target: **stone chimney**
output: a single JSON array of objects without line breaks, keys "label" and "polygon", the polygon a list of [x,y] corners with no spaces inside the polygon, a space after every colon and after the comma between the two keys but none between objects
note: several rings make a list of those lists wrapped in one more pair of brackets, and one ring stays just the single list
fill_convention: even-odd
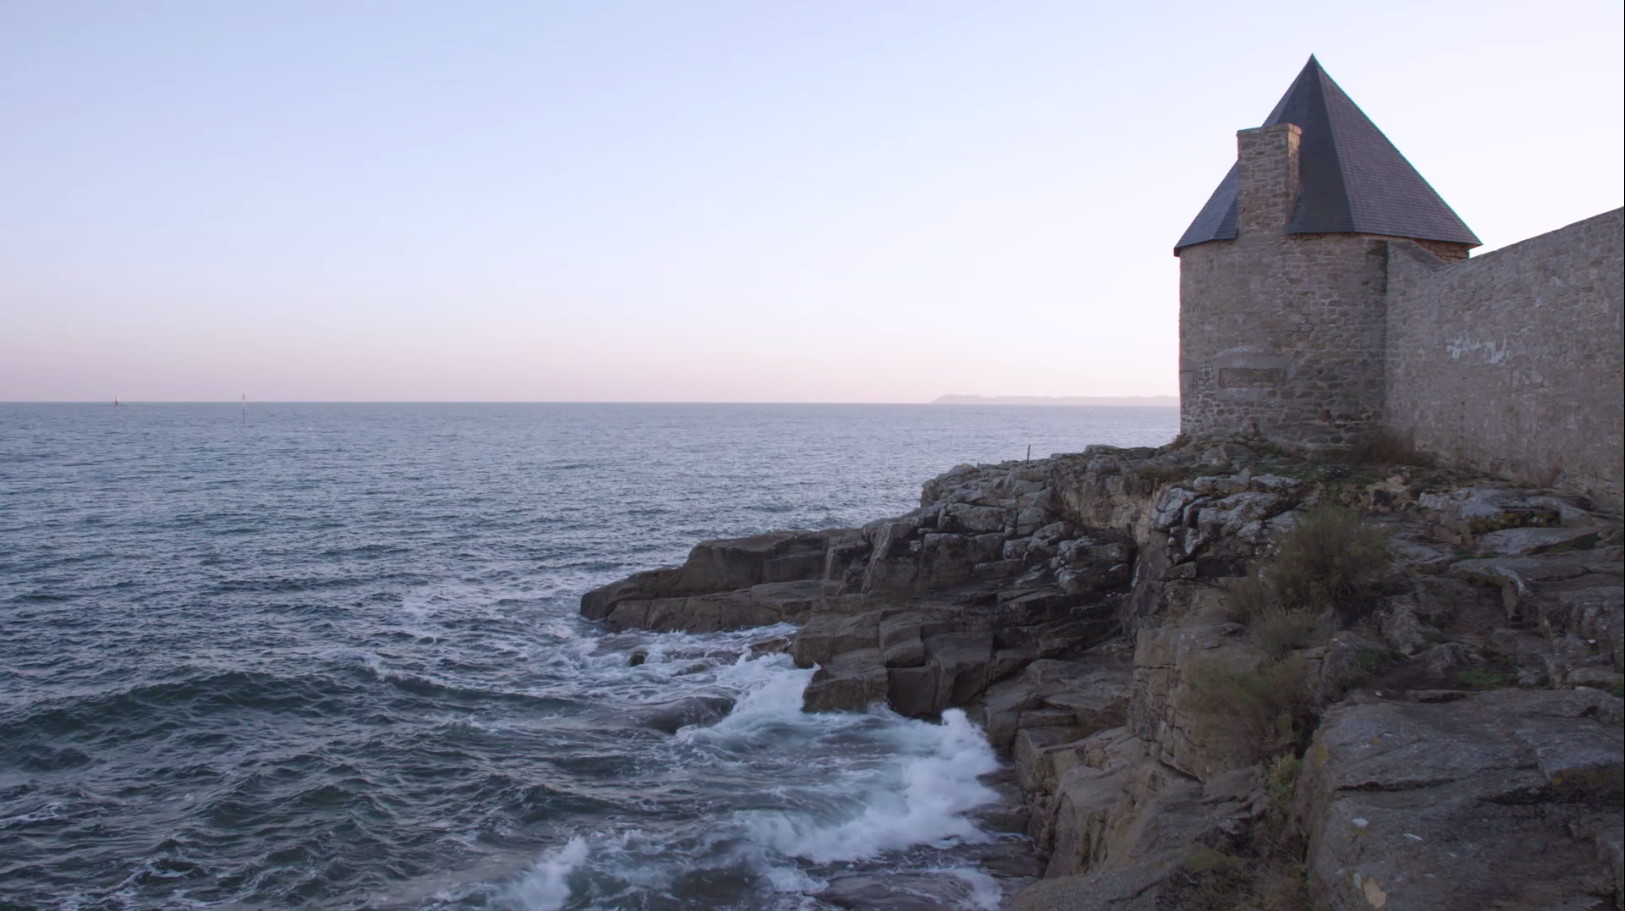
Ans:
[{"label": "stone chimney", "polygon": [[1265,232],[1282,235],[1293,218],[1298,198],[1300,181],[1299,154],[1301,128],[1289,122],[1238,131],[1237,206],[1237,236]]}]

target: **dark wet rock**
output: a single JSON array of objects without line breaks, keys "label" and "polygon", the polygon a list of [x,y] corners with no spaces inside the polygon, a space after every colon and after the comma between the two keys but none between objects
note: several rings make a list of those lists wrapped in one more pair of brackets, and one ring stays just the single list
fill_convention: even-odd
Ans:
[{"label": "dark wet rock", "polygon": [[[849,542],[857,530],[838,529],[818,532],[787,531],[773,532],[748,538],[705,541],[695,546],[683,566],[636,573],[624,580],[591,591],[582,596],[581,615],[592,620],[608,620],[617,606],[629,602],[727,593],[773,583],[822,580],[831,542]],[[635,611],[623,615],[628,621],[640,617]],[[636,624],[623,621],[622,628]]]},{"label": "dark wet rock", "polygon": [[642,629],[661,631],[712,632],[766,626],[784,622],[803,622],[824,600],[821,583],[815,580],[797,582],[761,584],[747,589],[682,597],[620,600],[602,619],[613,630]]},{"label": "dark wet rock", "polygon": [[842,535],[846,530],[835,532],[773,532],[742,539],[727,539],[702,542],[693,548],[676,581],[677,591],[703,593],[733,590],[768,583],[795,581],[822,578],[826,551],[831,537]]},{"label": "dark wet rock", "polygon": [[821,666],[803,694],[803,709],[810,712],[833,711],[863,711],[873,704],[886,702],[888,690],[888,675],[879,651],[876,647],[842,653]]},{"label": "dark wet rock", "polygon": [[927,875],[905,874],[883,876],[849,876],[836,879],[816,897],[836,907],[858,911],[939,911],[946,908],[969,907],[975,890],[965,879],[945,874]]},{"label": "dark wet rock", "polygon": [[790,637],[778,636],[767,639],[757,641],[750,644],[750,657],[755,658],[770,654],[784,653],[788,651],[792,641]]},{"label": "dark wet rock", "polygon": [[629,708],[628,713],[635,725],[660,731],[670,734],[685,726],[713,724],[727,716],[736,703],[731,697],[716,695],[712,696],[694,696],[668,702]]},{"label": "dark wet rock", "polygon": [[841,653],[876,648],[881,614],[878,610],[855,615],[824,613],[815,615],[796,635],[791,647],[791,654],[798,666],[804,668],[827,663]]},{"label": "dark wet rock", "polygon": [[970,631],[955,633],[942,633],[925,640],[930,663],[939,669],[943,698],[946,705],[964,705],[979,697],[988,685],[993,653],[993,635],[989,632]]},{"label": "dark wet rock", "polygon": [[929,591],[953,587],[971,581],[975,562],[973,539],[962,534],[927,534],[921,537],[918,568],[914,583],[920,589]]},{"label": "dark wet rock", "polygon": [[583,595],[581,601],[581,615],[587,619],[596,621],[604,620],[618,603],[632,599],[647,599],[657,597],[671,591],[678,574],[677,569],[656,569],[636,573],[623,580],[592,590]]}]

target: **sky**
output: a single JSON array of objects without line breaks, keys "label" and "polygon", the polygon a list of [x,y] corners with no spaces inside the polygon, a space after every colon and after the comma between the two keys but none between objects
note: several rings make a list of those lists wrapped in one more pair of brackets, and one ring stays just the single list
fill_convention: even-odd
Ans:
[{"label": "sky", "polygon": [[0,401],[35,401],[611,401],[922,402],[943,394],[1156,396],[1177,392],[1177,239],[1234,159],[1235,130],[1260,124],[1312,52],[1491,250],[1622,205],[1625,158],[1625,3],[1606,2],[1100,3],[865,0],[410,2],[0,0]]}]

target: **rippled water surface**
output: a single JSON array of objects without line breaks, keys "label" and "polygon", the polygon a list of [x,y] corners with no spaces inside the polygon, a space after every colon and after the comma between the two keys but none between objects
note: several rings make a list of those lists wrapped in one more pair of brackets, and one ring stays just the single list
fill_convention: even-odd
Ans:
[{"label": "rippled water surface", "polygon": [[[936,871],[965,880],[966,907],[989,906],[990,882],[955,850],[986,838],[964,814],[994,798],[976,779],[996,764],[978,730],[953,713],[938,726],[877,714],[802,716],[799,695],[809,676],[780,655],[751,659],[749,645],[773,633],[606,636],[575,613],[581,592],[632,571],[680,561],[695,540],[780,528],[848,526],[913,508],[922,481],[956,464],[1077,450],[1090,443],[1163,444],[1175,434],[1177,413],[1163,409],[636,405],[250,405],[0,405],[0,907],[151,908],[185,907],[815,909],[822,884],[844,871]],[[647,705],[698,694],[738,699],[726,718],[669,734],[644,725]]]}]

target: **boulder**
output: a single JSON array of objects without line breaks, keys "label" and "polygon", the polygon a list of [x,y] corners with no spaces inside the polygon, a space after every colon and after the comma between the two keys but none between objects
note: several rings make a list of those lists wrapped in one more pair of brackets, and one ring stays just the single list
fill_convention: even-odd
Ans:
[{"label": "boulder", "polygon": [[930,663],[940,670],[941,703],[945,706],[962,706],[979,697],[988,685],[993,653],[993,633],[984,631],[940,633],[927,639],[926,644]]},{"label": "boulder", "polygon": [[1297,793],[1310,840],[1308,858],[1312,888],[1332,911],[1423,911],[1477,911],[1484,908],[1590,908],[1617,895],[1617,877],[1606,857],[1608,846],[1596,833],[1620,831],[1622,780],[1620,700],[1593,690],[1496,690],[1446,702],[1345,704],[1329,710],[1310,745]]},{"label": "boulder", "polygon": [[886,697],[889,707],[899,714],[914,718],[932,718],[940,714],[947,705],[941,683],[941,669],[932,663],[918,666],[886,668],[887,682]]},{"label": "boulder", "polygon": [[675,580],[674,587],[676,593],[707,593],[741,589],[765,583],[820,579],[824,573],[827,543],[832,536],[843,536],[847,529],[828,532],[778,531],[739,539],[721,539],[702,542],[694,547]]},{"label": "boulder", "polygon": [[1389,538],[1387,545],[1388,554],[1396,564],[1412,571],[1429,574],[1443,573],[1455,558],[1451,551],[1397,534]]},{"label": "boulder", "polygon": [[963,534],[925,534],[921,541],[918,572],[913,580],[916,590],[927,591],[953,587],[970,581],[973,577],[974,565],[977,561],[973,539]]},{"label": "boulder", "polygon": [[639,706],[627,710],[634,724],[671,734],[686,726],[713,724],[727,716],[736,703],[728,696],[692,696],[668,702]]},{"label": "boulder", "polygon": [[817,579],[799,582],[763,584],[742,590],[682,597],[619,601],[602,620],[613,630],[639,629],[701,633],[772,625],[784,622],[804,622],[824,600],[822,585]]},{"label": "boulder", "polygon": [[1006,589],[999,592],[994,615],[995,628],[1004,629],[1037,625],[1068,617],[1079,599],[1059,588],[1039,588],[1035,589]]},{"label": "boulder", "polygon": [[593,621],[601,621],[607,618],[616,605],[626,600],[658,598],[670,593],[680,570],[672,568],[639,571],[624,579],[590,591],[582,595],[580,611],[583,617]]},{"label": "boulder", "polygon": [[1062,712],[1051,718],[1037,719],[1055,723],[1020,727],[1014,739],[1013,755],[1021,786],[1028,791],[1053,791],[1055,780],[1049,754],[1075,744],[1083,736],[1082,729],[1070,723],[1070,714]]},{"label": "boulder", "polygon": [[938,911],[949,908],[974,907],[975,889],[971,881],[950,875],[889,874],[882,877],[864,875],[839,877],[816,896],[821,901],[837,908],[864,911]]},{"label": "boulder", "polygon": [[1003,681],[991,686],[986,692],[983,711],[983,727],[991,745],[1000,750],[1012,749],[1022,713],[1030,709],[1043,705],[1046,695],[1043,688],[1023,676]]},{"label": "boulder", "polygon": [[795,636],[791,648],[791,654],[797,666],[805,668],[827,663],[842,653],[863,649],[875,649],[878,641],[878,630],[881,614],[877,610],[849,616],[833,613],[816,613]]},{"label": "boulder", "polygon": [[1064,711],[1072,719],[1071,723],[1086,729],[1086,734],[1098,729],[1110,718],[1120,718],[1126,705],[1130,669],[1121,662],[1096,661],[1088,663],[1039,658],[1026,664],[1019,676],[997,682],[987,689],[983,702],[984,730],[995,749],[1010,750],[1023,717],[1032,710],[1046,707]]},{"label": "boulder", "polygon": [[1179,486],[1171,486],[1164,489],[1151,512],[1151,521],[1156,528],[1164,530],[1183,524],[1186,508],[1201,496],[1193,490]]},{"label": "boulder", "polygon": [[1024,560],[1032,543],[1032,538],[1028,536],[1007,539],[1002,546],[1001,555],[1002,560],[1012,562],[1019,563]]},{"label": "boulder", "polygon": [[1011,579],[1020,574],[1025,565],[1019,560],[995,560],[976,564],[972,568],[972,578],[978,582],[996,582]]},{"label": "boulder", "polygon": [[1101,730],[1121,726],[1125,723],[1128,705],[1128,674],[1124,674],[1114,679],[1107,679],[1104,674],[1091,677],[1088,689],[1051,694],[1045,697],[1044,705],[1066,711],[1072,716],[1072,723],[1083,729],[1081,736],[1089,736]]},{"label": "boulder", "polygon": [[863,711],[873,704],[886,701],[888,693],[888,673],[882,662],[880,651],[875,647],[842,653],[820,667],[803,694],[803,710],[809,712],[834,711]]},{"label": "boulder", "polygon": [[1532,527],[1508,529],[1486,533],[1478,536],[1476,549],[1482,552],[1509,555],[1534,555],[1555,551],[1585,549],[1592,547],[1599,543],[1607,529],[1595,526],[1589,527]]},{"label": "boulder", "polygon": [[1440,631],[1422,621],[1418,616],[1415,606],[1408,601],[1400,600],[1391,603],[1379,617],[1379,628],[1387,644],[1394,649],[1407,656],[1415,655],[1443,641],[1444,637]]},{"label": "boulder", "polygon": [[922,633],[927,621],[926,614],[914,611],[885,615],[878,623],[878,641],[884,657],[884,662],[888,668],[915,667],[925,664],[926,654]]},{"label": "boulder", "polygon": [[991,506],[974,506],[961,503],[953,503],[944,508],[939,526],[945,531],[952,531],[974,534],[1001,532],[1005,527],[1007,520],[1007,509]]},{"label": "boulder", "polygon": [[[1601,584],[1555,592],[1548,598],[1541,598],[1532,604],[1531,617],[1551,634],[1562,632],[1581,637],[1595,643],[1614,668],[1620,668],[1625,661],[1625,586]],[[1614,581],[1598,577],[1598,582]]]},{"label": "boulder", "polygon": [[1555,526],[1562,520],[1561,511],[1542,498],[1531,498],[1517,491],[1493,488],[1470,487],[1442,493],[1424,493],[1418,497],[1417,504],[1424,511],[1432,514],[1439,535],[1452,543],[1467,545],[1477,535],[1512,528]]},{"label": "boulder", "polygon": [[850,584],[854,589],[861,586],[861,575],[863,567],[871,550],[871,545],[860,536],[854,535],[832,544],[826,554],[823,580],[844,589]]},{"label": "boulder", "polygon": [[[633,601],[650,601],[727,593],[773,583],[816,581],[825,577],[830,541],[849,542],[858,539],[856,529],[837,529],[819,532],[777,531],[747,538],[704,541],[694,547],[682,567],[644,571],[582,595],[581,616],[594,621],[611,620],[618,606]],[[641,619],[647,612],[629,607],[615,623],[616,628],[646,627]],[[738,627],[728,625],[692,629],[679,623],[666,629],[689,629],[696,632]],[[703,613],[713,610],[702,606],[695,607]],[[735,608],[716,608],[724,614]]]}]

